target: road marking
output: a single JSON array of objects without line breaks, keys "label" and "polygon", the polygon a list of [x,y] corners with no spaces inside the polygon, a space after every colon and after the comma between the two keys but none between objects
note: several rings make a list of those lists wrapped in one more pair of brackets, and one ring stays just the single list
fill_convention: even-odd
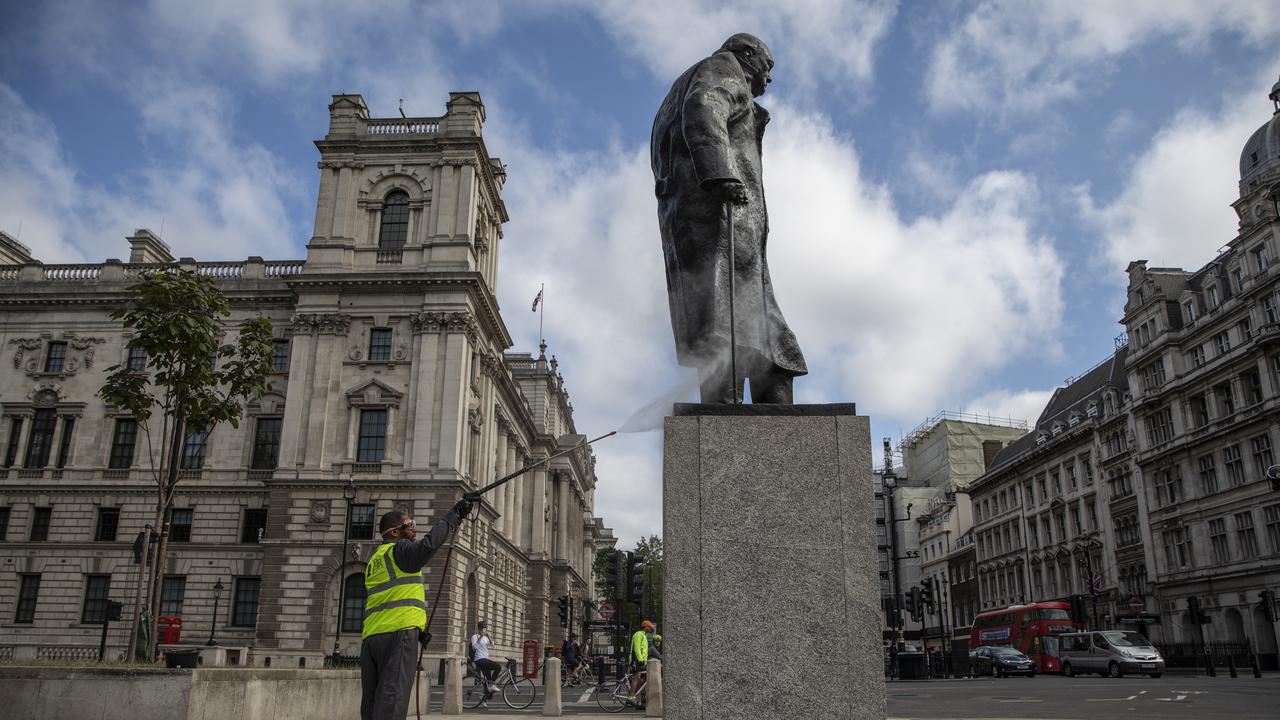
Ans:
[{"label": "road marking", "polygon": [[1132,695],[1125,698],[1087,698],[1086,702],[1109,702],[1128,701],[1132,701],[1138,698],[1138,695]]},{"label": "road marking", "polygon": [[585,704],[589,703],[591,696],[593,692],[593,689],[586,689],[578,701],[579,704]]},{"label": "road marking", "polygon": [[1179,702],[1184,700],[1188,696],[1184,694],[1179,694],[1174,698],[1155,698],[1159,701],[1170,702]]}]

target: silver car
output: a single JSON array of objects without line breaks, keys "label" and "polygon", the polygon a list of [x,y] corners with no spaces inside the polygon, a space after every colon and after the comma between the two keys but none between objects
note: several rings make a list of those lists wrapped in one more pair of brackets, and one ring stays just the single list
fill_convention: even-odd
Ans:
[{"label": "silver car", "polygon": [[1080,674],[1093,672],[1110,677],[1121,677],[1126,674],[1145,674],[1154,678],[1160,677],[1164,670],[1165,664],[1163,659],[1147,639],[1137,632],[1127,631],[1094,631],[1062,634],[1058,636],[1060,660],[1063,674],[1070,677]]}]

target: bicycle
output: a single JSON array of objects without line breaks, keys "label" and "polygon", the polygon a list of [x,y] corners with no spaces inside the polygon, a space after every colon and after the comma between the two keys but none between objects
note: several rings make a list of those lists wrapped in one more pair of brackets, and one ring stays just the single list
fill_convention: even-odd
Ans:
[{"label": "bicycle", "polygon": [[643,709],[646,703],[646,696],[647,680],[643,671],[640,672],[642,679],[636,692],[634,701],[628,699],[630,695],[630,687],[633,676],[632,672],[627,672],[615,683],[604,682],[596,687],[594,693],[598,705],[607,712],[617,713],[628,707]]},{"label": "bicycle", "polygon": [[[537,690],[531,678],[516,677],[516,660],[508,658],[505,667],[493,683],[501,694],[503,702],[512,709],[524,709],[530,706],[536,698]],[[463,691],[463,706],[468,709],[475,709],[483,704],[496,693],[490,692],[485,678],[470,661],[467,667],[474,680],[472,685]]]},{"label": "bicycle", "polygon": [[565,688],[580,687],[591,687],[597,685],[592,664],[584,661],[582,671],[574,677],[567,668],[562,667],[561,674],[561,686]]}]

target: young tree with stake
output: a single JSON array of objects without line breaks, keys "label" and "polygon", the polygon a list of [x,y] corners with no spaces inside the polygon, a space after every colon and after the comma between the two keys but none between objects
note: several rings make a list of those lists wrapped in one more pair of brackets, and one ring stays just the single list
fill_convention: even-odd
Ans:
[{"label": "young tree with stake", "polygon": [[[131,369],[128,363],[107,368],[108,376],[97,396],[135,419],[147,441],[149,470],[157,491],[153,527],[161,529],[151,580],[143,591],[150,552],[144,552],[141,560],[128,657],[134,660],[143,607],[151,607],[149,624],[157,614],[182,442],[193,432],[208,433],[215,425],[226,422],[237,428],[244,404],[259,398],[270,387],[265,378],[270,373],[273,350],[270,322],[259,316],[239,322],[235,344],[219,345],[226,331],[222,321],[231,315],[229,302],[210,277],[178,269],[145,273],[129,286],[130,301],[111,315],[133,334],[126,348],[144,352],[148,362],[145,373]],[[144,658],[154,658],[156,636],[151,631]]]}]

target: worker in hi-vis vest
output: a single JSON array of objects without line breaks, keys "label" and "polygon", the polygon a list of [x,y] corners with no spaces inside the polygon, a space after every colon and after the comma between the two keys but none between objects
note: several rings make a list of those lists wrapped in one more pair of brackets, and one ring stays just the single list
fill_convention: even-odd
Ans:
[{"label": "worker in hi-vis vest", "polygon": [[478,496],[468,493],[434,525],[427,535],[418,540],[415,521],[402,511],[391,511],[381,517],[379,527],[383,542],[370,558],[365,569],[366,600],[360,659],[362,681],[361,720],[404,720],[407,714],[416,666],[416,652],[427,625],[426,596],[422,569],[471,509]]}]

